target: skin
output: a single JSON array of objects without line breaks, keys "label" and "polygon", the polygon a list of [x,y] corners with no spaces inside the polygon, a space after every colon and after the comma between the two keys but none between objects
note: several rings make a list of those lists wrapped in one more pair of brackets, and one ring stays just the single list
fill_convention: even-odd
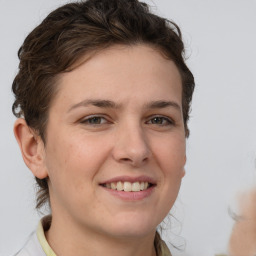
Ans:
[{"label": "skin", "polygon": [[239,203],[240,209],[239,217],[234,226],[231,234],[229,246],[229,256],[255,256],[256,254],[256,208],[255,204],[256,200],[256,191],[255,189],[248,192],[248,191],[240,195]]},{"label": "skin", "polygon": [[[42,178],[49,177],[50,198],[52,211],[52,224],[46,235],[48,242],[57,255],[107,255],[122,255],[127,256],[156,255],[153,244],[156,227],[169,212],[175,201],[185,172],[184,167],[186,161],[184,125],[182,115],[182,86],[179,71],[172,61],[165,58],[157,51],[146,45],[122,46],[117,45],[101,51],[72,71],[61,75],[58,85],[58,93],[50,106],[45,145],[27,126],[23,118],[16,121],[14,131],[22,152],[24,160],[35,176]],[[151,195],[138,201],[120,199],[99,185],[107,180],[123,175],[133,177],[144,175],[154,180],[155,186]],[[110,101],[116,106],[96,106],[88,104],[88,100]],[[151,106],[156,101],[170,102],[164,106]]]}]

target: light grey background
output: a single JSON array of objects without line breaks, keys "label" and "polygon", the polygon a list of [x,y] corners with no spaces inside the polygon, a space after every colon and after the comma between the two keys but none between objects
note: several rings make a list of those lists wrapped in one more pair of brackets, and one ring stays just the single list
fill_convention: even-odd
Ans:
[{"label": "light grey background", "polygon": [[[184,179],[179,197],[173,211],[173,215],[180,221],[171,220],[172,224],[166,235],[168,240],[177,245],[186,243],[185,252],[172,251],[174,255],[201,256],[210,256],[227,251],[227,244],[233,222],[228,213],[228,207],[235,209],[235,195],[240,190],[255,185],[256,175],[255,161],[256,155],[256,17],[256,0],[155,0],[155,11],[159,14],[175,21],[182,29],[186,46],[189,66],[193,72],[196,80],[196,89],[193,101],[190,125],[191,133],[187,146],[187,153],[188,161],[186,167],[187,174]],[[62,0],[0,0],[0,116],[1,120],[0,149],[1,164],[0,173],[0,256],[6,256],[11,254],[21,247],[27,237],[35,228],[40,217],[34,209],[35,201],[34,183],[33,178],[23,162],[12,131],[14,119],[11,113],[13,98],[11,91],[11,84],[17,70],[18,63],[17,52],[25,37],[46,15],[49,11],[66,2]],[[152,1],[147,1],[153,5]]]}]

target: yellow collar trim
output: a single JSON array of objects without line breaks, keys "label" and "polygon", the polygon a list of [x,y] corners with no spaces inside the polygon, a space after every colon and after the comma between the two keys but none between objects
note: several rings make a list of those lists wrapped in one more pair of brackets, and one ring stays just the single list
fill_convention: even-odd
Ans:
[{"label": "yellow collar trim", "polygon": [[44,232],[43,223],[43,218],[39,223],[38,225],[36,235],[37,233],[37,237],[42,248],[46,255],[47,256],[56,256],[56,254],[54,252],[51,248],[46,239]]}]

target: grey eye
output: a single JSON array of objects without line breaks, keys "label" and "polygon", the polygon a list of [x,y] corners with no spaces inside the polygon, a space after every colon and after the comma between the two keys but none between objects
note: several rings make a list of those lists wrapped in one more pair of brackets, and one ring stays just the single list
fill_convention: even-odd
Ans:
[{"label": "grey eye", "polygon": [[155,124],[161,124],[165,121],[164,118],[160,117],[155,117],[152,119],[152,123]]},{"label": "grey eye", "polygon": [[165,117],[157,116],[155,117],[154,117],[149,120],[149,123],[159,125],[168,125],[173,123],[172,121]]},{"label": "grey eye", "polygon": [[89,119],[88,118],[88,123],[93,124],[100,124],[102,120],[102,117],[93,117]]},{"label": "grey eye", "polygon": [[98,125],[107,123],[107,121],[104,117],[98,116],[92,116],[90,117],[89,117],[80,121],[82,122],[80,123],[85,124]]}]

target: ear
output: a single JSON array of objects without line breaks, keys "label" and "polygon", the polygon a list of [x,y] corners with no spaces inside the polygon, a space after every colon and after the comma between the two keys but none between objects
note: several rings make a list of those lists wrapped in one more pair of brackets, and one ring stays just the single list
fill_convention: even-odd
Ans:
[{"label": "ear", "polygon": [[184,177],[186,173],[185,169],[185,165],[187,160],[186,154],[184,157],[184,163],[182,173],[182,179]]},{"label": "ear", "polygon": [[20,148],[22,155],[24,161],[27,166],[37,178],[42,179],[47,177],[48,176],[47,169],[44,163],[45,153],[44,148],[44,144],[40,136],[39,136],[28,126],[26,122],[23,118],[18,118],[20,119],[17,119],[14,125],[14,132],[15,136]]}]

